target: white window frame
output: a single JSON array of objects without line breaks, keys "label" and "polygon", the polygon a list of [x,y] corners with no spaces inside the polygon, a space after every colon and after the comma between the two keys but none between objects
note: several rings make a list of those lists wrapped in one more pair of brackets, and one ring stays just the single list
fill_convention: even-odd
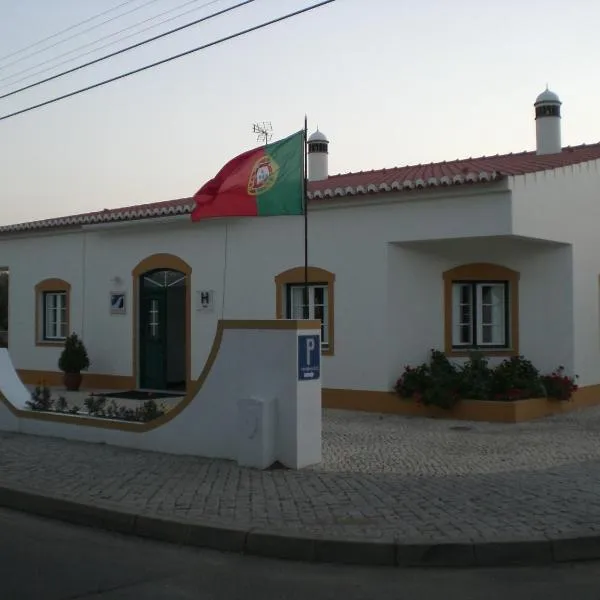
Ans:
[{"label": "white window frame", "polygon": [[[68,311],[68,296],[67,291],[46,291],[42,292],[42,341],[64,341],[67,336],[68,319],[67,315]],[[50,299],[53,299],[52,306],[50,304]],[[61,319],[61,315],[64,315],[64,319]]]},{"label": "white window frame", "polygon": [[[511,344],[510,333],[510,285],[508,281],[452,281],[452,348],[457,349],[509,349]],[[484,288],[492,288],[493,302],[483,304]],[[496,329],[495,336],[493,334],[491,341],[484,341],[484,328]],[[468,341],[461,341],[461,330],[465,327],[469,327]],[[497,312],[488,323],[483,321],[484,313],[493,313]],[[469,290],[467,303],[461,303],[463,289]],[[468,307],[465,316],[463,307]]]},{"label": "white window frame", "polygon": [[[303,298],[305,284],[288,284],[287,291],[286,313],[288,319],[304,319],[317,320],[321,321],[321,349],[329,349],[330,314],[329,299],[329,283],[308,283],[308,290],[309,297],[308,304],[308,314],[305,315]],[[322,290],[322,303],[317,304],[315,300],[315,294],[316,290]],[[322,320],[315,316],[317,307],[322,307],[323,317]],[[301,299],[299,304],[294,303],[295,296]]]}]

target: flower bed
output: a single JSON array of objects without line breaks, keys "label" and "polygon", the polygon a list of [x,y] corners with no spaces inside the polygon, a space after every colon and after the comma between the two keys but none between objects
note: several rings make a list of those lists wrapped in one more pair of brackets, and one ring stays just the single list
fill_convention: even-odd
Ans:
[{"label": "flower bed", "polygon": [[90,395],[84,401],[85,411],[76,405],[70,406],[64,396],[53,398],[50,389],[45,386],[38,386],[32,391],[31,398],[27,403],[29,410],[56,413],[78,415],[83,414],[94,418],[144,423],[155,419],[167,413],[168,409],[163,403],[159,407],[154,400],[147,400],[142,405],[135,408],[129,408],[117,404],[114,399],[110,401],[103,395]]},{"label": "flower bed", "polygon": [[562,365],[549,374],[541,374],[530,361],[521,356],[517,356],[506,359],[494,367],[490,367],[487,359],[479,353],[472,353],[465,364],[460,365],[449,361],[443,352],[431,350],[429,361],[416,367],[406,366],[402,375],[397,381],[394,390],[401,398],[414,400],[419,404],[447,409],[451,409],[461,400],[478,400],[507,402],[529,399],[554,399],[564,401],[570,400],[573,394],[578,388],[575,382],[577,376],[567,376]]}]

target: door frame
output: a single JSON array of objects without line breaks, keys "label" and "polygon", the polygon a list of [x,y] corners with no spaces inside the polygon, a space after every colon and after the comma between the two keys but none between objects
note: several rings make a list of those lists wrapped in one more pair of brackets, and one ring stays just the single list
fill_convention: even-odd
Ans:
[{"label": "door frame", "polygon": [[132,271],[132,288],[133,292],[132,311],[132,380],[138,389],[140,382],[139,338],[140,312],[140,276],[149,271],[164,269],[179,271],[186,276],[185,289],[185,344],[186,392],[190,389],[191,379],[191,280],[192,270],[191,266],[178,256],[166,253],[158,253],[147,257],[138,263]]}]

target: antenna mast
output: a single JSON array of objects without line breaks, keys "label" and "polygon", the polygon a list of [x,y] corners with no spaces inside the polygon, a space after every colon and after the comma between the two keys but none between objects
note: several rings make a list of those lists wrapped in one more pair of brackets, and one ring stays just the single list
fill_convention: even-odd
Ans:
[{"label": "antenna mast", "polygon": [[272,133],[273,129],[270,121],[266,122],[258,123],[253,124],[253,131],[257,136],[257,141],[263,142],[266,145],[272,138]]}]

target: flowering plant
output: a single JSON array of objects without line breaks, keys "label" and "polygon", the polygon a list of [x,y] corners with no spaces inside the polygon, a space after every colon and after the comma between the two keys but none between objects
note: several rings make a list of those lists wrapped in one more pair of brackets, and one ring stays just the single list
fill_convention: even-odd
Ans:
[{"label": "flowering plant", "polygon": [[431,350],[429,360],[415,367],[406,365],[403,373],[394,386],[395,392],[402,398],[411,399],[420,404],[451,408],[461,399],[508,401],[514,401],[543,397],[561,400],[569,400],[578,388],[575,382],[577,376],[571,377],[565,374],[565,369],[561,366],[549,374],[541,374],[531,361],[520,355],[508,358],[493,367],[489,366],[486,358],[478,353],[471,354],[467,362],[460,365],[451,363],[441,351]]},{"label": "flowering plant", "polygon": [[578,386],[575,382],[577,375],[571,377],[565,374],[565,370],[563,366],[560,366],[550,374],[542,376],[542,383],[546,391],[547,397],[562,400],[569,400],[574,392],[578,390]]}]

